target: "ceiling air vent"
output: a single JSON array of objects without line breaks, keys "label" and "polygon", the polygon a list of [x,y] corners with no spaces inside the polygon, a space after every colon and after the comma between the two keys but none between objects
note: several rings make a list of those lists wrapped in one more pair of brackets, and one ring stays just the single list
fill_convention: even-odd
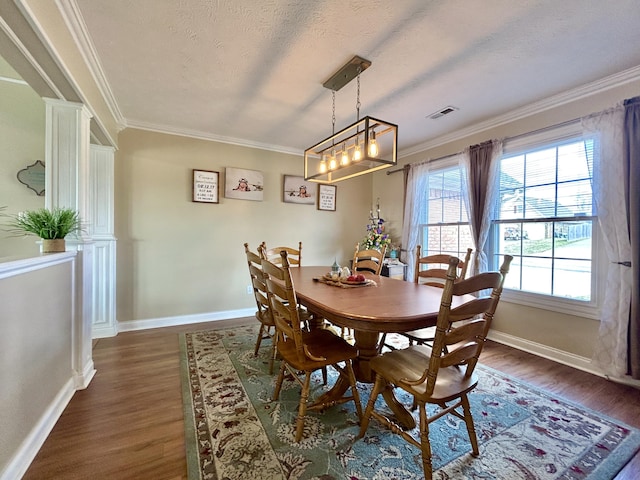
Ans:
[{"label": "ceiling air vent", "polygon": [[443,108],[427,116],[429,117],[426,118],[435,119],[436,119],[448,114],[449,114],[457,110],[458,110],[458,108],[453,106],[447,106]]}]

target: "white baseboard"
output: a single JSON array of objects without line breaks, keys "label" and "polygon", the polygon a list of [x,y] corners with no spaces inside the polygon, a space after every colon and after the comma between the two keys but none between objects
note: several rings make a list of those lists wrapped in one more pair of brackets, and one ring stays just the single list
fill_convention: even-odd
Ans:
[{"label": "white baseboard", "polygon": [[117,325],[113,325],[101,326],[98,327],[94,325],[92,329],[92,338],[95,339],[102,338],[106,338],[116,336],[118,332]]},{"label": "white baseboard", "polygon": [[163,327],[184,325],[222,320],[226,320],[247,317],[251,317],[255,315],[256,308],[241,309],[190,315],[169,317],[122,322],[118,322],[118,332],[132,331]]},{"label": "white baseboard", "polygon": [[50,404],[36,424],[26,437],[14,455],[0,474],[0,480],[13,480],[22,478],[65,409],[75,392],[74,383],[74,379],[69,379]]},{"label": "white baseboard", "polygon": [[493,330],[489,332],[487,338],[494,341],[541,357],[575,368],[607,379],[618,383],[622,383],[633,387],[640,388],[640,381],[626,378],[611,378],[591,363],[590,359],[551,347],[497,331]]},{"label": "white baseboard", "polygon": [[87,388],[96,373],[93,360],[91,359],[84,367],[83,371],[79,374],[74,374],[74,383],[76,390],[81,390]]}]

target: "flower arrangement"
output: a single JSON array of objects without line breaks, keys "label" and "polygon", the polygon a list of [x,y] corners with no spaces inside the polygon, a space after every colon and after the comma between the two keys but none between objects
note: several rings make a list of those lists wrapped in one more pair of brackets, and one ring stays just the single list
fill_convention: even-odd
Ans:
[{"label": "flower arrangement", "polygon": [[9,232],[19,235],[26,235],[31,234],[36,235],[44,240],[59,239],[63,239],[70,233],[79,231],[81,228],[81,222],[77,211],[67,208],[56,208],[52,210],[42,209],[21,212],[15,215],[7,224],[10,228]]},{"label": "flower arrangement", "polygon": [[369,223],[366,225],[367,231],[365,238],[362,240],[361,245],[363,249],[373,249],[381,251],[384,246],[388,248],[391,243],[390,235],[384,232],[384,226],[385,220],[380,217],[380,213],[379,202],[377,208],[377,215],[373,216],[373,209],[370,213]]}]

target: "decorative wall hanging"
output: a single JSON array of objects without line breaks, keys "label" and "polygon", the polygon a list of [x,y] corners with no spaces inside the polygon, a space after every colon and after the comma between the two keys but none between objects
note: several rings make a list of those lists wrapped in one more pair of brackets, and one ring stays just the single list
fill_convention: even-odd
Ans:
[{"label": "decorative wall hanging", "polygon": [[17,172],[17,178],[19,182],[25,185],[39,196],[43,196],[45,192],[45,165],[41,160],[37,160],[36,162]]},{"label": "decorative wall hanging", "polygon": [[225,171],[225,197],[228,198],[248,200],[259,201],[263,201],[263,188],[264,182],[263,177],[263,173],[259,171],[235,168],[227,167]]},{"label": "decorative wall hanging", "polygon": [[283,188],[283,201],[286,203],[294,203],[311,205],[315,204],[316,200],[317,184],[312,182],[306,182],[302,176],[284,175]]},{"label": "decorative wall hanging", "polygon": [[320,184],[318,187],[318,210],[335,211],[336,209],[336,200],[337,186],[333,185],[324,184]]},{"label": "decorative wall hanging", "polygon": [[197,170],[193,169],[193,195],[192,202],[211,203],[219,203],[219,172],[215,171],[201,170]]}]

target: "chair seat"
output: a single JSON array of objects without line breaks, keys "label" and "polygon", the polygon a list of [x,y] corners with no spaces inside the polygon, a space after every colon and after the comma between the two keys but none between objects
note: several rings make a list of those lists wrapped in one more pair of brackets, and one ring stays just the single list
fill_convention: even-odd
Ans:
[{"label": "chair seat", "polygon": [[306,358],[300,362],[293,339],[287,339],[286,341],[278,343],[278,352],[290,365],[299,370],[313,370],[320,369],[326,366],[347,360],[352,360],[358,357],[358,349],[353,346],[330,330],[326,329],[314,329],[308,332],[302,331],[303,342],[312,356],[323,357],[327,360],[317,361]]},{"label": "chair seat", "polygon": [[271,327],[275,326],[275,323],[272,316],[268,310],[261,310],[263,311],[258,310],[255,314],[256,319],[262,324],[266,326]]},{"label": "chair seat", "polygon": [[436,327],[428,327],[422,329],[405,332],[401,332],[400,334],[417,343],[431,342],[435,339]]},{"label": "chair seat", "polygon": [[[418,379],[424,374],[424,365],[428,364],[431,354],[431,348],[425,345],[416,345],[405,349],[388,352],[371,360],[370,365],[372,369],[386,379],[406,379],[413,382]],[[445,402],[460,396],[461,392],[471,391],[478,384],[478,379],[475,373],[469,378],[465,378],[465,369],[454,366],[439,369],[435,387],[432,396],[425,396],[426,381],[413,387],[403,383],[402,388],[421,400],[433,403]]]}]

